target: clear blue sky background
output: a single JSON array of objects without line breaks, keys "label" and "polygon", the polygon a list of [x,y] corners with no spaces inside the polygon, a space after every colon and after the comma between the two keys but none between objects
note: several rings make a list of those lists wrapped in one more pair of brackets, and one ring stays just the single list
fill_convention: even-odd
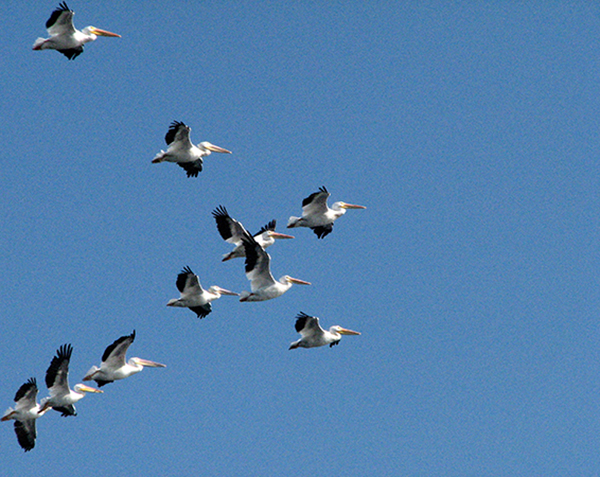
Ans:
[{"label": "clear blue sky background", "polygon": [[[37,448],[26,454],[18,447],[11,423],[0,427],[0,459],[3,475],[54,476],[85,471],[98,475],[343,476],[388,475],[598,475],[600,471],[599,234],[599,7],[592,2],[99,2],[70,0],[79,29],[89,24],[122,34],[122,39],[100,38],[73,62],[53,51],[33,52],[31,46],[58,2],[4,2],[1,34],[1,264],[0,405],[8,408],[19,385],[35,375],[45,396],[44,373],[58,345],[72,342],[71,383],[75,385],[113,340],[136,329],[138,335],[129,354],[166,363],[167,369],[150,369],[80,401],[76,419],[49,413],[38,421]],[[287,274],[313,282],[311,287],[296,286],[278,300],[249,304],[224,296],[204,321],[187,310],[167,308],[179,269],[188,264],[207,286],[216,284],[239,292],[248,288],[241,259],[221,264],[221,255],[231,249],[218,235],[211,212],[220,203],[253,232],[275,217],[282,232],[289,215],[299,215],[301,200],[324,184],[335,199],[365,205],[368,210],[348,212],[322,242],[306,228],[270,249],[274,276]],[[194,142],[208,140],[235,153],[209,156],[198,179],[189,179],[175,164],[151,164],[173,119],[190,124]],[[319,316],[325,326],[337,324],[363,332],[360,337],[344,337],[339,347],[288,351],[289,343],[297,339],[293,317],[300,311]]]}]

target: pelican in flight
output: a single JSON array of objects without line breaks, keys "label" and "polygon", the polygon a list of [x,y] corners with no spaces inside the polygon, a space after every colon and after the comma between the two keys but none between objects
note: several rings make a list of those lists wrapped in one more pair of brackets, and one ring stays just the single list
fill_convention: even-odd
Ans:
[{"label": "pelican in flight", "polygon": [[92,366],[82,381],[94,380],[97,384],[100,387],[118,380],[126,378],[141,371],[145,367],[157,367],[164,368],[166,365],[135,357],[131,358],[126,362],[125,357],[128,348],[133,342],[135,338],[135,329],[131,335],[126,335],[119,338],[107,347],[102,357],[102,362],[100,368]]},{"label": "pelican in flight", "polygon": [[318,347],[328,345],[331,347],[340,343],[341,335],[360,335],[361,333],[343,328],[337,325],[333,326],[326,332],[319,324],[319,318],[307,315],[301,311],[296,318],[295,330],[303,337],[301,339],[292,343],[289,349]]},{"label": "pelican in flight", "polygon": [[308,227],[312,229],[319,239],[323,238],[333,231],[334,221],[346,213],[346,209],[367,209],[363,206],[350,204],[340,201],[334,203],[331,208],[328,207],[327,200],[330,194],[325,187],[320,187],[318,192],[313,193],[303,200],[302,205],[302,217],[291,216],[288,221],[287,228],[302,227]]},{"label": "pelican in flight", "polygon": [[46,23],[46,27],[50,36],[48,39],[38,38],[34,43],[33,50],[55,49],[64,55],[70,60],[74,59],[84,51],[84,44],[96,40],[97,36],[116,37],[120,37],[120,35],[91,26],[85,27],[82,31],[76,30],[72,22],[74,13],[67,5],[66,2],[62,2],[57,9],[54,10]]},{"label": "pelican in flight", "polygon": [[238,296],[239,294],[225,289],[215,285],[211,286],[208,290],[204,290],[200,284],[198,276],[194,274],[190,268],[186,266],[177,276],[176,285],[181,295],[179,299],[170,299],[166,306],[181,307],[186,307],[197,314],[197,318],[205,318],[212,310],[211,302],[221,297],[221,295],[231,295]]},{"label": "pelican in flight", "polygon": [[285,275],[276,282],[270,271],[270,256],[257,242],[253,237],[246,233],[242,238],[242,243],[244,247],[246,256],[245,263],[246,276],[251,283],[251,293],[243,291],[240,297],[240,302],[253,301],[263,301],[279,297],[287,291],[294,284],[309,285],[311,283]]},{"label": "pelican in flight", "polygon": [[[211,213],[216,221],[218,231],[224,240],[229,243],[235,245],[235,248],[230,252],[224,255],[222,261],[226,261],[236,257],[245,257],[245,251],[242,242],[242,237],[248,233],[242,224],[238,221],[229,216],[228,212],[224,206],[219,206]],[[257,243],[264,249],[275,243],[275,239],[293,239],[294,237],[290,235],[275,232],[276,224],[276,220],[272,220],[266,225],[262,227],[254,237]]]},{"label": "pelican in flight", "polygon": [[169,146],[166,152],[161,150],[152,161],[152,163],[159,163],[164,161],[177,163],[181,167],[187,172],[187,177],[197,177],[198,173],[202,171],[203,162],[202,158],[209,155],[213,152],[231,154],[231,151],[212,144],[206,141],[202,142],[196,146],[190,141],[190,134],[191,128],[182,122],[177,121],[173,121],[170,126],[168,131],[165,136],[166,144]]},{"label": "pelican in flight", "polygon": [[62,416],[76,416],[77,414],[74,404],[83,398],[87,392],[94,393],[102,393],[102,391],[80,383],[75,385],[72,391],[69,387],[68,378],[69,368],[69,364],[73,348],[70,344],[65,344],[59,348],[46,373],[46,384],[50,392],[50,396],[41,401],[41,408],[40,412],[44,412],[50,408],[61,413]]},{"label": "pelican in flight", "polygon": [[14,400],[16,404],[14,408],[9,408],[0,420],[2,421],[15,420],[14,427],[18,442],[25,452],[32,450],[35,446],[36,432],[36,419],[43,415],[47,411],[41,411],[40,406],[36,401],[38,390],[37,384],[35,378],[31,378],[19,388],[15,396]]}]

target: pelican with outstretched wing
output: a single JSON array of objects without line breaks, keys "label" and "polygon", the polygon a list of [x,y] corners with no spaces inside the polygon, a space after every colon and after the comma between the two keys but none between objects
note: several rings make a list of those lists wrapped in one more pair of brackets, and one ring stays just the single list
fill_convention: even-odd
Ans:
[{"label": "pelican with outstretched wing", "polygon": [[36,402],[38,391],[37,383],[35,378],[31,378],[19,388],[14,398],[15,404],[15,408],[9,408],[0,420],[1,421],[15,420],[14,427],[18,442],[25,452],[32,450],[35,446],[35,441],[37,436],[36,427],[36,419],[42,416],[47,411],[40,411],[40,405]]},{"label": "pelican with outstretched wing", "polygon": [[302,205],[302,217],[291,216],[288,221],[287,228],[302,227],[307,227],[312,229],[318,238],[323,238],[332,232],[334,223],[338,218],[345,214],[347,209],[366,209],[366,207],[359,205],[350,204],[340,201],[334,203],[330,209],[327,204],[327,200],[330,194],[325,187],[320,187],[318,192],[313,193],[303,200]]},{"label": "pelican with outstretched wing", "polygon": [[208,290],[203,289],[198,278],[187,265],[177,276],[176,285],[181,295],[179,299],[170,299],[166,306],[179,307],[186,307],[195,312],[198,318],[205,318],[212,310],[211,302],[221,297],[221,295],[231,295],[238,296],[239,294],[220,287],[215,285],[211,286]]},{"label": "pelican with outstretched wing", "polygon": [[131,358],[126,362],[125,358],[127,350],[133,342],[135,338],[135,329],[131,334],[120,337],[107,347],[103,355],[100,368],[93,366],[84,377],[82,381],[94,380],[100,388],[109,383],[126,378],[142,371],[144,367],[158,367],[163,368],[167,365],[136,357]]},{"label": "pelican with outstretched wing", "polygon": [[68,380],[69,364],[73,349],[70,344],[60,346],[46,373],[46,384],[49,390],[50,396],[41,401],[41,412],[45,412],[47,409],[51,408],[61,413],[62,416],[76,416],[77,412],[74,404],[85,397],[85,393],[102,393],[103,391],[85,385],[81,383],[76,384],[73,389],[70,389]]},{"label": "pelican with outstretched wing", "polygon": [[296,318],[295,329],[301,336],[300,340],[291,343],[289,349],[319,347],[329,345],[330,347],[339,344],[342,335],[359,335],[362,333],[343,328],[338,325],[334,325],[328,330],[324,330],[319,323],[319,318],[300,312]]},{"label": "pelican with outstretched wing", "polygon": [[80,31],[75,28],[73,24],[73,18],[74,12],[67,6],[66,2],[62,2],[52,13],[46,24],[50,38],[38,38],[34,43],[33,50],[37,50],[54,49],[61,53],[71,60],[83,53],[85,44],[96,40],[98,36],[113,37],[120,37],[120,35],[91,26],[86,27]]},{"label": "pelican with outstretched wing", "polygon": [[191,128],[182,122],[178,121],[173,121],[170,126],[168,131],[165,136],[165,142],[169,146],[166,152],[162,150],[153,158],[152,163],[159,163],[164,161],[176,163],[186,171],[188,177],[197,177],[199,172],[203,170],[203,158],[209,155],[213,152],[231,154],[231,151],[212,144],[206,141],[202,142],[196,146],[191,142],[190,135]]},{"label": "pelican with outstretched wing", "polygon": [[246,233],[242,238],[242,243],[244,247],[246,256],[245,263],[246,276],[251,283],[251,292],[243,291],[240,296],[240,302],[252,301],[263,301],[279,297],[287,291],[293,284],[310,285],[310,282],[305,281],[285,275],[278,281],[275,280],[270,270],[270,256],[257,242],[253,237]]}]

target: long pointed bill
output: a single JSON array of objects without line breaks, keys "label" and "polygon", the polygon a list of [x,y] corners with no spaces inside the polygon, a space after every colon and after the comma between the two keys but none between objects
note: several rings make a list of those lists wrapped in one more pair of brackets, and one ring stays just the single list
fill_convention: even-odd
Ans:
[{"label": "long pointed bill", "polygon": [[239,296],[239,294],[235,292],[226,289],[220,288],[222,287],[215,286],[219,293],[223,295],[238,296]]},{"label": "long pointed bill", "polygon": [[224,148],[222,148],[218,146],[210,144],[205,146],[206,148],[207,149],[213,152],[222,153],[226,153],[231,154],[232,152]]},{"label": "long pointed bill", "polygon": [[364,206],[351,204],[345,203],[341,206],[345,209],[366,209],[366,207]]},{"label": "long pointed bill", "polygon": [[88,392],[93,393],[103,393],[103,391],[89,386],[84,385],[80,385],[79,388],[80,391]]},{"label": "long pointed bill", "polygon": [[309,282],[294,278],[290,277],[287,280],[295,284],[306,285],[311,285],[311,283]]},{"label": "long pointed bill", "polygon": [[140,358],[136,358],[136,362],[141,365],[145,367],[157,367],[162,368],[166,367],[166,365],[148,360]]},{"label": "long pointed bill", "polygon": [[269,236],[274,238],[277,239],[293,239],[296,237],[289,235],[280,233],[272,231],[270,233],[269,231]]},{"label": "long pointed bill", "polygon": [[360,335],[361,333],[347,329],[341,328],[338,332],[343,335]]},{"label": "long pointed bill", "polygon": [[92,33],[98,36],[115,37],[121,37],[121,35],[104,30],[96,28],[92,28]]}]

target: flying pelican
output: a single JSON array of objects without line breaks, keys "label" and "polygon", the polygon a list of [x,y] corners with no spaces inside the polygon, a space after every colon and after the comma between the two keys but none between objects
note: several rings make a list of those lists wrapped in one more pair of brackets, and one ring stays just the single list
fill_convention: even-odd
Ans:
[{"label": "flying pelican", "polygon": [[240,298],[240,302],[253,301],[263,301],[275,298],[280,296],[288,290],[293,284],[309,285],[311,283],[285,275],[276,282],[270,271],[270,256],[257,242],[253,237],[246,233],[242,238],[242,243],[245,249],[245,269],[247,278],[251,281],[251,288],[252,292],[242,291]]},{"label": "flying pelican", "polygon": [[17,438],[20,445],[26,452],[33,449],[35,445],[36,433],[36,425],[35,420],[43,415],[47,411],[41,411],[40,406],[36,401],[38,390],[35,378],[31,378],[19,388],[15,396],[14,400],[16,404],[14,409],[9,407],[0,421],[15,420],[14,427]]},{"label": "flying pelican", "polygon": [[330,194],[325,187],[320,187],[318,192],[313,193],[303,200],[302,205],[302,217],[290,216],[287,226],[288,228],[301,227],[308,227],[312,229],[318,238],[323,238],[332,232],[334,221],[346,213],[346,209],[367,209],[363,206],[350,204],[340,201],[334,203],[331,208],[328,207],[327,200]]},{"label": "flying pelican", "polygon": [[343,328],[337,325],[333,326],[326,332],[319,324],[319,318],[310,316],[300,311],[296,318],[295,330],[301,334],[302,338],[292,343],[289,349],[318,347],[328,345],[331,347],[340,343],[341,335],[360,335],[359,332],[354,331]]},{"label": "flying pelican", "polygon": [[82,381],[94,380],[100,388],[101,387],[116,380],[124,379],[143,370],[143,367],[159,367],[164,368],[166,365],[135,357],[129,359],[127,363],[125,361],[125,356],[128,348],[133,342],[135,338],[135,329],[131,335],[126,335],[119,338],[107,347],[102,357],[102,362],[100,368],[92,366]]},{"label": "flying pelican", "polygon": [[97,36],[116,37],[121,37],[120,35],[91,26],[86,27],[81,31],[75,29],[72,21],[74,13],[67,5],[66,2],[62,2],[57,9],[54,10],[46,23],[46,27],[50,36],[48,39],[38,38],[34,43],[33,50],[55,49],[66,56],[70,60],[74,59],[84,51],[84,44],[96,40]]},{"label": "flying pelican", "polygon": [[[218,230],[223,239],[229,243],[235,245],[235,248],[230,252],[224,255],[222,261],[226,261],[238,257],[244,257],[246,253],[242,244],[242,238],[247,232],[240,222],[230,217],[224,206],[219,206],[211,213],[216,221]],[[276,220],[272,220],[266,225],[261,228],[258,233],[254,235],[254,239],[264,249],[274,244],[275,239],[293,239],[294,237],[290,235],[275,232]]]},{"label": "flying pelican", "polygon": [[204,290],[200,284],[198,276],[194,274],[190,268],[186,266],[177,276],[176,285],[181,295],[179,299],[170,299],[166,306],[182,307],[186,307],[197,314],[197,318],[204,318],[212,311],[211,301],[218,299],[223,295],[231,295],[238,296],[239,294],[225,289],[215,285],[211,286],[208,290]]},{"label": "flying pelican", "polygon": [[191,128],[182,122],[177,121],[173,121],[170,126],[168,131],[165,136],[166,144],[169,146],[166,152],[162,150],[152,161],[152,163],[159,163],[164,161],[177,163],[181,167],[187,171],[187,177],[197,177],[198,173],[202,171],[203,162],[202,158],[211,154],[211,152],[226,153],[231,154],[231,151],[214,145],[209,142],[205,141],[196,146],[190,141],[190,134]]},{"label": "flying pelican", "polygon": [[74,404],[83,398],[87,392],[96,393],[102,393],[103,391],[90,387],[80,383],[75,385],[73,391],[69,387],[68,378],[69,368],[69,364],[73,348],[70,344],[65,344],[59,348],[46,373],[46,384],[50,392],[50,396],[41,401],[41,408],[40,412],[44,412],[50,408],[61,413],[62,416],[76,416],[77,414]]}]

